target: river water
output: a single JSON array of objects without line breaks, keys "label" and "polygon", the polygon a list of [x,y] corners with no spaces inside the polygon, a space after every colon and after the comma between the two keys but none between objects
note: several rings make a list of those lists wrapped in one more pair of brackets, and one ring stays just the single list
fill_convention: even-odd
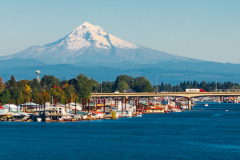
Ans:
[{"label": "river water", "polygon": [[208,108],[201,104],[194,106],[193,111],[188,111],[175,113],[161,114],[144,114],[142,118],[121,118],[117,120],[104,120],[60,123],[56,122],[49,123],[41,122],[0,122],[0,131],[1,159],[14,159],[23,160],[42,159],[46,160],[59,159],[100,159],[104,160],[121,159],[211,159],[240,159],[240,104],[227,104],[209,103]]}]

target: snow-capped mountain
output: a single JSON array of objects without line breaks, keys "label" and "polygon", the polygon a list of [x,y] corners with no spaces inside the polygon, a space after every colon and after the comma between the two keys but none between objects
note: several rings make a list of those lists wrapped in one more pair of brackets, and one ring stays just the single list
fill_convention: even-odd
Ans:
[{"label": "snow-capped mountain", "polygon": [[85,22],[75,29],[68,35],[61,39],[55,42],[47,44],[43,46],[33,46],[25,50],[9,56],[1,57],[0,59],[4,59],[19,58],[25,59],[32,58],[43,61],[45,63],[56,64],[67,63],[71,64],[84,62],[91,63],[117,63],[126,61],[138,63],[153,63],[165,61],[190,61],[191,59],[170,54],[146,48],[140,46],[123,40],[112,35],[103,30],[100,26],[91,25],[89,22]]},{"label": "snow-capped mountain", "polygon": [[112,46],[119,48],[123,48],[134,49],[139,48],[137,45],[133,44],[130,43],[120,39],[106,32],[99,26],[94,26],[87,22],[85,22],[77,28],[70,34],[64,39],[60,42],[60,45],[63,45],[65,41],[67,45],[69,50],[75,50],[75,51],[79,50],[83,48],[89,47],[93,45],[95,48],[110,49],[111,49]]}]

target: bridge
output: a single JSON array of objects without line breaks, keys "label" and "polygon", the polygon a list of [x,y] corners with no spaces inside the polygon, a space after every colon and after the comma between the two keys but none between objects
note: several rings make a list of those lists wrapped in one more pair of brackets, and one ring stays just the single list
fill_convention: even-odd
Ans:
[{"label": "bridge", "polygon": [[188,107],[190,111],[191,109],[191,102],[192,98],[203,97],[207,97],[211,96],[213,97],[228,96],[226,97],[233,96],[240,96],[240,92],[142,92],[140,93],[93,93],[92,92],[91,97],[126,97],[124,98],[133,97],[183,97],[188,98]]}]

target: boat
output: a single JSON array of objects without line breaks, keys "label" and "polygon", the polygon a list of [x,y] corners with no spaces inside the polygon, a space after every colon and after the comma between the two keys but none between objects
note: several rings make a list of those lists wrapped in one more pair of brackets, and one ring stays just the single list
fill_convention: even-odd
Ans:
[{"label": "boat", "polygon": [[182,112],[182,110],[176,110],[173,112]]},{"label": "boat", "polygon": [[142,113],[137,113],[137,117],[142,117]]},{"label": "boat", "polygon": [[207,104],[205,104],[205,106],[210,106]]},{"label": "boat", "polygon": [[224,110],[227,111],[229,110]]},{"label": "boat", "polygon": [[42,119],[41,118],[37,118],[37,122],[41,122]]}]

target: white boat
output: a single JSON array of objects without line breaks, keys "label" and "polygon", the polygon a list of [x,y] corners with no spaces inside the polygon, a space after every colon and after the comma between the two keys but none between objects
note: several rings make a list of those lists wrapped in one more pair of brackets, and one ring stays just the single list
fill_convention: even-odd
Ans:
[{"label": "white boat", "polygon": [[41,122],[42,119],[41,118],[37,118],[37,122]]},{"label": "white boat", "polygon": [[227,111],[229,110],[224,110]]},{"label": "white boat", "polygon": [[181,112],[183,111],[177,108],[172,108],[171,111],[174,112]]},{"label": "white boat", "polygon": [[142,117],[142,113],[137,113],[137,117]]},{"label": "white boat", "polygon": [[210,106],[207,104],[205,104],[205,106]]},{"label": "white boat", "polygon": [[183,112],[180,110],[176,110],[173,112]]}]

